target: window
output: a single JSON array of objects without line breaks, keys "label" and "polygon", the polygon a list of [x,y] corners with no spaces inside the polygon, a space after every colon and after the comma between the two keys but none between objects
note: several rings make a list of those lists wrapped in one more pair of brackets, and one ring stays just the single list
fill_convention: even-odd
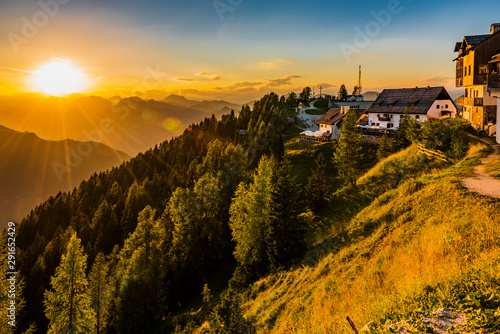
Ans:
[{"label": "window", "polygon": [[471,74],[471,65],[469,65],[469,77]]},{"label": "window", "polygon": [[416,115],[415,118],[418,119],[421,117],[418,115]]},{"label": "window", "polygon": [[436,105],[436,108],[439,109],[440,107],[440,105]]},{"label": "window", "polygon": [[446,103],[445,108],[448,109],[448,104],[447,105]]}]

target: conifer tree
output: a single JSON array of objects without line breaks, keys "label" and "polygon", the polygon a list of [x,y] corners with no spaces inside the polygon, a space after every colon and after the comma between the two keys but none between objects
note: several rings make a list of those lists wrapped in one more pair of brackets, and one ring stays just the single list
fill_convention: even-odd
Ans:
[{"label": "conifer tree", "polygon": [[90,305],[90,297],[87,292],[88,281],[85,274],[87,257],[83,250],[80,239],[74,233],[69,240],[66,254],[62,256],[61,262],[54,275],[51,279],[52,290],[45,292],[44,297],[45,313],[50,322],[48,330],[48,334],[71,333],[93,333],[95,326],[95,314]]},{"label": "conifer tree", "polygon": [[338,141],[338,145],[336,150],[334,153],[334,161],[338,167],[339,173],[352,187],[356,186],[357,179],[361,173],[360,165],[362,156],[362,148],[361,137],[357,125],[357,118],[354,110],[350,110],[345,117],[340,131],[341,135]]},{"label": "conifer tree", "polygon": [[234,254],[236,259],[241,266],[245,267],[245,271],[255,276],[261,275],[268,266],[265,237],[267,221],[271,212],[273,182],[275,163],[273,159],[267,157],[263,157],[258,166],[256,173],[253,178],[253,182],[248,186],[242,183],[239,185],[230,208],[230,225],[233,237],[236,242]]},{"label": "conifer tree", "polygon": [[95,260],[89,275],[89,294],[91,298],[91,305],[95,312],[96,316],[96,321],[95,334],[103,333],[107,323],[108,311],[111,300],[111,292],[108,286],[108,266],[104,255],[101,251],[97,256]]},{"label": "conifer tree", "polygon": [[315,161],[316,166],[313,170],[311,175],[308,180],[308,183],[306,188],[307,200],[308,207],[311,211],[316,212],[323,206],[326,201],[326,198],[328,190],[326,170],[326,164],[324,156],[321,152]]},{"label": "conifer tree", "polygon": [[377,153],[377,158],[380,160],[386,157],[390,154],[390,150],[388,142],[388,138],[386,133],[384,133],[379,143]]},{"label": "conifer tree", "polygon": [[348,93],[346,88],[344,84],[340,87],[338,94],[338,100],[341,101],[345,101],[347,99]]},{"label": "conifer tree", "polygon": [[154,219],[156,212],[148,205],[144,210],[139,213],[137,229],[128,237],[120,253],[119,272],[121,285],[118,306],[118,332],[147,333],[151,332],[156,328],[159,319],[163,318],[165,289],[161,287],[161,282],[165,276],[163,252],[161,245],[162,241],[165,237],[165,231],[162,227],[159,220]]},{"label": "conifer tree", "polygon": [[275,272],[282,266],[289,264],[292,259],[302,251],[304,244],[304,228],[299,217],[300,211],[300,189],[294,178],[290,177],[291,173],[291,162],[284,160],[276,172],[276,180],[274,186],[271,191],[271,201],[270,218],[266,220],[267,224],[265,234],[266,247],[270,271]]}]

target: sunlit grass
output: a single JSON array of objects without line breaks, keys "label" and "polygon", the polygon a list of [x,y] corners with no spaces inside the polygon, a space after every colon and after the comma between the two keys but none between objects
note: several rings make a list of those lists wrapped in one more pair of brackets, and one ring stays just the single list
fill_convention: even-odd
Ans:
[{"label": "sunlit grass", "polygon": [[495,158],[486,165],[486,171],[493,177],[500,179],[500,156],[498,156]]},{"label": "sunlit grass", "polygon": [[[500,255],[500,201],[468,192],[457,182],[463,175],[467,175],[487,152],[485,145],[475,144],[465,159],[451,167],[421,161],[412,148],[388,158],[368,172],[360,181],[360,190],[367,198],[382,188],[383,175],[389,175],[387,189],[351,219],[344,220],[345,225],[332,232],[330,246],[318,262],[266,278],[255,284],[245,306],[247,318],[252,319],[260,333],[352,333],[345,318],[350,316],[360,329],[372,319],[380,324],[411,318],[440,307],[463,307],[457,286],[469,286],[473,275],[480,283],[478,289],[500,292],[500,288],[486,282],[493,276],[500,280],[498,272]],[[496,318],[492,315],[488,320],[494,322]],[[332,221],[341,222],[332,216]]]}]

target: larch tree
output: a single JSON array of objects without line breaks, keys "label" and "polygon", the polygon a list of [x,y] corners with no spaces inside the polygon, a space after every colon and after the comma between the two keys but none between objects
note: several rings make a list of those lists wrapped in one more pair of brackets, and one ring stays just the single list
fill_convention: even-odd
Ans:
[{"label": "larch tree", "polygon": [[275,183],[271,191],[271,202],[270,215],[266,222],[266,229],[265,234],[266,248],[269,264],[269,268],[271,272],[277,272],[280,267],[290,264],[291,260],[301,253],[304,247],[304,236],[305,228],[299,216],[301,212],[301,207],[300,203],[301,191],[295,179],[291,175],[291,163],[285,159],[276,171],[276,178]]},{"label": "larch tree", "polygon": [[234,255],[240,266],[244,267],[247,272],[254,276],[262,275],[264,270],[268,267],[266,240],[265,236],[268,220],[271,212],[273,183],[275,165],[275,161],[271,158],[263,157],[258,166],[257,171],[253,178],[253,182],[249,185],[242,183],[239,185],[230,208],[230,226],[232,233],[233,239],[236,243]]},{"label": "larch tree", "polygon": [[147,333],[152,331],[158,325],[158,321],[163,317],[166,289],[162,287],[162,282],[165,277],[166,271],[164,267],[164,253],[162,249],[162,241],[165,237],[165,231],[159,220],[155,220],[156,211],[149,206],[139,213],[137,228],[126,241],[120,253],[120,258],[118,266],[120,283],[119,299],[117,303],[118,313],[118,332]]},{"label": "larch tree", "polygon": [[95,312],[96,316],[96,321],[95,334],[103,333],[107,323],[108,311],[111,300],[111,292],[108,283],[108,266],[104,255],[101,251],[97,256],[92,266],[89,276],[89,294],[91,297],[91,305]]},{"label": "larch tree", "polygon": [[386,133],[384,133],[379,143],[377,151],[377,158],[380,160],[386,157],[390,154],[390,149],[388,141],[388,137]]},{"label": "larch tree", "polygon": [[93,333],[95,326],[95,313],[91,306],[91,299],[87,291],[88,283],[86,276],[86,265],[87,257],[83,250],[80,239],[74,233],[70,239],[68,244],[67,251],[62,257],[60,265],[56,269],[55,274],[51,279],[52,290],[45,292],[44,297],[45,313],[50,322],[48,330],[48,334],[71,333]]},{"label": "larch tree", "polygon": [[312,175],[308,178],[308,182],[306,188],[306,193],[307,197],[306,199],[308,207],[311,211],[316,212],[325,204],[327,195],[328,189],[326,170],[326,164],[324,156],[321,152],[316,159],[315,162],[316,167],[312,171]]},{"label": "larch tree", "polygon": [[357,125],[357,118],[354,110],[350,110],[344,118],[342,126],[340,131],[341,135],[338,140],[338,144],[334,154],[334,162],[337,166],[339,173],[351,186],[356,187],[357,178],[361,175],[361,169],[360,167],[362,155],[362,146],[361,137]]}]

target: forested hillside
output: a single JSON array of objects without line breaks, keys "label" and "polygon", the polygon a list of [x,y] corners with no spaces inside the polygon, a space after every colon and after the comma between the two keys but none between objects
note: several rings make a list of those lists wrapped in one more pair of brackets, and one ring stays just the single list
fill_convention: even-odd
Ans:
[{"label": "forested hillside", "polygon": [[[173,313],[200,293],[204,284],[214,284],[230,277],[235,264],[232,254],[234,247],[229,226],[231,200],[241,181],[249,181],[262,156],[268,156],[269,167],[277,165],[283,158],[284,151],[282,135],[287,129],[289,112],[285,98],[270,93],[252,107],[244,106],[236,118],[234,111],[218,120],[213,117],[188,127],[180,137],[164,142],[107,173],[96,174],[69,193],[61,193],[34,209],[18,226],[18,261],[21,273],[26,281],[24,294],[27,304],[20,316],[20,328],[27,328],[33,321],[41,333],[50,325],[44,313],[44,292],[52,289],[51,280],[73,234],[81,240],[82,250],[87,256],[87,271],[94,270],[97,262],[106,266],[105,275],[109,288],[106,310],[98,316],[104,332],[138,332],[151,333]],[[246,129],[246,134],[240,133],[240,129]]]},{"label": "forested hillside", "polygon": [[[296,103],[292,95],[285,97],[269,93],[251,107],[244,106],[237,117],[233,111],[219,120],[213,117],[188,127],[182,135],[145,152],[107,173],[96,174],[69,193],[62,193],[37,207],[18,225],[17,254],[20,272],[26,283],[22,290],[25,303],[19,314],[19,332],[33,325],[41,332],[57,333],[71,331],[106,333],[188,333],[299,332],[345,332],[347,326],[341,322],[344,313],[335,313],[333,305],[339,305],[358,321],[396,319],[408,316],[403,311],[395,315],[385,306],[397,299],[390,291],[401,291],[396,282],[384,285],[386,275],[399,265],[389,256],[386,268],[383,256],[374,266],[370,260],[384,244],[393,245],[386,237],[405,222],[419,216],[406,241],[422,226],[422,212],[413,212],[419,199],[413,195],[428,187],[429,193],[420,193],[443,206],[444,198],[439,189],[451,189],[447,182],[467,173],[478,153],[472,150],[468,159],[462,160],[469,147],[464,121],[432,119],[422,124],[406,115],[402,120],[398,134],[390,140],[384,135],[379,145],[362,143],[354,112],[347,113],[339,140],[318,145],[297,145],[298,120],[291,108]],[[367,299],[372,288],[389,296],[380,308],[369,309],[369,314],[349,303]],[[359,295],[349,296],[351,284],[358,275],[373,283],[360,288]],[[419,284],[439,282],[415,279],[416,285],[405,298],[419,293]],[[444,184],[433,174],[444,172]],[[426,156],[419,147],[440,156]],[[332,293],[332,298],[321,299],[325,292]],[[330,274],[327,283],[321,278]]]}]

